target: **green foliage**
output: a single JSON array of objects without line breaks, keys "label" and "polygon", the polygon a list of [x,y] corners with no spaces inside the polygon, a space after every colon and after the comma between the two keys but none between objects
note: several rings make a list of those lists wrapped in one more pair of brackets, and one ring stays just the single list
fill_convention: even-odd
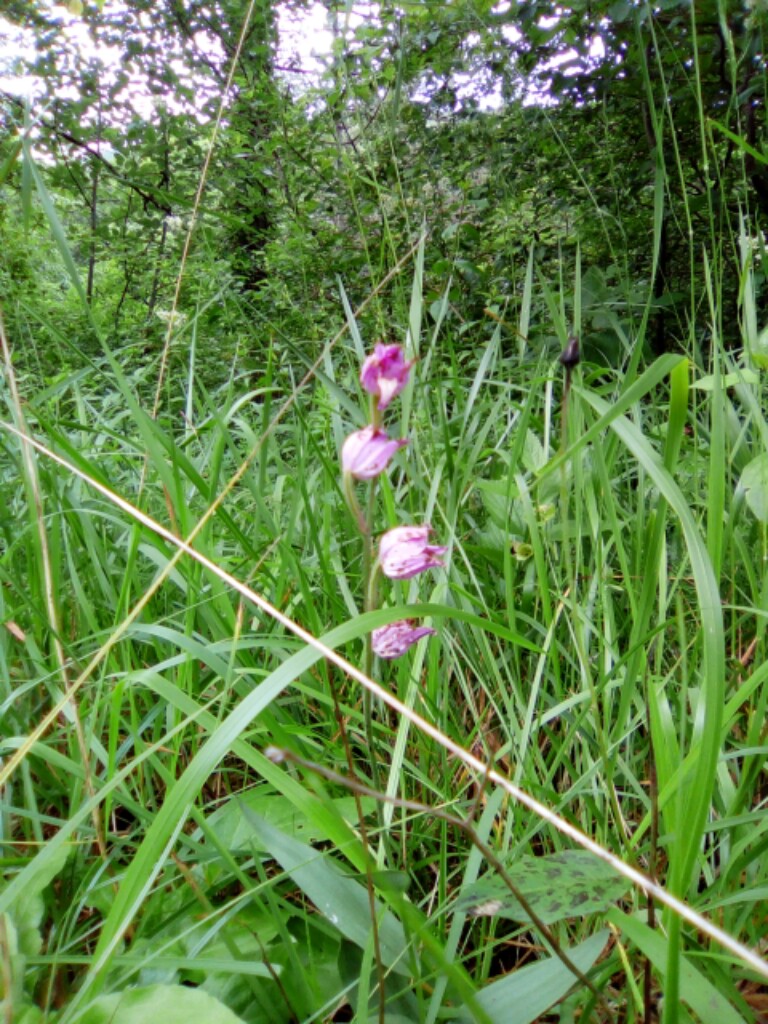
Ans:
[{"label": "green foliage", "polygon": [[742,474],[739,486],[751,511],[760,522],[764,523],[768,522],[768,453],[764,453],[751,461],[745,468]]},{"label": "green foliage", "polygon": [[[606,910],[610,904],[623,896],[627,888],[627,884],[586,851],[567,851],[533,858],[524,856],[507,868],[508,877],[540,919],[547,925],[569,917],[577,917]],[[463,890],[459,903],[461,909],[475,916],[498,916],[520,921],[530,921],[529,915],[502,879],[484,879],[473,886]]]},{"label": "green foliage", "polygon": [[[532,1024],[549,1008],[564,997],[572,985],[572,975],[557,957],[552,957],[518,970],[511,974],[492,983],[480,995],[477,1002],[493,1021],[505,1021],[509,1024]],[[590,970],[602,949],[607,934],[602,930],[567,952],[573,962],[583,973]],[[456,1019],[463,1020],[473,1019],[467,1013]]]},{"label": "green foliage", "polygon": [[[665,1021],[745,1021],[765,942],[766,498],[764,14],[758,4],[466,3],[384,6],[362,19],[328,4],[333,43],[321,74],[296,76],[281,55],[276,7],[229,0],[204,5],[134,0],[125,6],[6,3],[3,13],[34,47],[14,68],[39,76],[31,104],[5,95],[0,160],[0,272],[5,340],[0,393],[0,843],[0,980],[5,1017],[31,1024],[147,1019],[276,1022],[343,1019],[533,1021],[550,1011],[565,1019],[643,1020],[663,993]],[[450,554],[418,606],[408,581],[394,584],[391,607],[365,614],[359,546],[338,482],[338,448],[361,417],[354,399],[360,357],[377,338],[404,342],[419,357],[398,428],[411,444],[381,489],[381,521],[429,519]],[[409,613],[431,618],[440,637],[379,673],[387,691],[551,810],[549,820],[515,803],[407,718],[376,704],[369,736],[359,689],[323,652],[287,630],[220,572],[224,569],[356,665],[364,635]],[[695,920],[659,908],[655,927],[641,893],[562,836],[571,822],[626,866],[639,867],[749,948],[724,954]],[[581,362],[566,387],[557,357],[572,332],[581,338]],[[110,65],[76,42],[78,31],[121,58]],[[203,563],[174,549],[173,539],[192,536]],[[25,450],[17,431],[38,437],[48,451]],[[282,765],[264,756],[269,745],[287,752]]]},{"label": "green foliage", "polygon": [[203,991],[176,985],[154,985],[98,998],[79,1019],[82,1024],[140,1024],[148,1019],[165,1021],[169,1024],[238,1024],[241,1020],[221,1003]]}]

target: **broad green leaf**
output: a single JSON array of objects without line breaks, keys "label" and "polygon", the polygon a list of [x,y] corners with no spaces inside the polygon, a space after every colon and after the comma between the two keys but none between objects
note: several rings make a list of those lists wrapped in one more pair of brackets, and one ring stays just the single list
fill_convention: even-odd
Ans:
[{"label": "broad green leaf", "polygon": [[497,480],[477,480],[475,486],[481,496],[485,509],[495,525],[502,530],[509,525],[509,516],[510,500],[517,497],[517,488],[512,486],[505,478]]},{"label": "broad green leaf", "polygon": [[[719,375],[719,386],[722,388],[730,388],[735,387],[740,384],[755,384],[759,383],[759,377],[753,370],[744,370]],[[716,382],[715,376],[711,374],[701,377],[691,385],[696,389],[710,392],[714,390]]]},{"label": "broad green leaf", "polygon": [[166,1024],[242,1024],[242,1020],[224,1005],[202,990],[179,985],[153,985],[142,988],[132,989],[99,997],[78,1019],[78,1024],[147,1024],[151,1022]]},{"label": "broad green leaf", "polygon": [[768,369],[768,328],[763,328],[749,347],[749,355],[751,360],[756,366],[762,370]]},{"label": "broad green leaf", "polygon": [[42,1024],[44,1019],[42,1011],[36,1006],[30,1004],[22,1006],[15,1010],[14,1024]]},{"label": "broad green leaf", "polygon": [[610,20],[617,23],[622,23],[631,15],[632,11],[631,5],[625,0],[618,0],[610,6],[606,14]]},{"label": "broad green leaf", "polygon": [[[256,814],[244,807],[244,813],[251,825],[259,845],[270,853],[327,919],[339,932],[356,945],[364,949],[372,942],[371,911],[369,894],[365,886],[354,879],[346,876],[341,867],[327,854],[289,837]],[[388,967],[400,973],[407,973],[408,967],[403,962],[403,956],[407,948],[407,942],[401,923],[377,901],[375,909],[378,925],[378,937],[383,962]]]},{"label": "broad green leaf", "polygon": [[768,453],[763,453],[751,461],[743,471],[739,485],[739,490],[743,491],[748,506],[759,522],[768,523]]},{"label": "broad green leaf", "polygon": [[[558,957],[553,957],[517,970],[490,984],[478,994],[477,1000],[495,1024],[532,1024],[550,1007],[564,997],[578,981]],[[590,969],[605,946],[609,933],[605,928],[575,947],[565,950],[569,958],[583,974]],[[467,1014],[463,1014],[455,1021],[463,1021],[473,1019]]]},{"label": "broad green leaf", "polygon": [[[621,898],[629,887],[629,883],[588,852],[581,850],[573,850],[540,857],[522,857],[506,871],[521,894],[541,920],[548,924],[567,918],[605,911],[615,901]],[[495,876],[487,876],[462,892],[457,904],[457,909],[473,916],[497,916],[519,921],[528,921],[528,915],[502,879]]]},{"label": "broad green leaf", "polygon": [[62,870],[69,855],[69,850],[66,846],[56,849],[44,851],[45,855],[34,859],[35,870],[28,879],[25,887],[9,908],[9,915],[14,923],[17,935],[18,951],[24,955],[34,955],[40,952],[42,940],[39,930],[45,908],[42,894],[47,887]]},{"label": "broad green leaf", "polygon": [[[289,836],[309,842],[327,839],[327,833],[304,813],[281,794],[252,791],[234,796],[210,816],[209,823],[214,830],[218,841],[231,851],[247,851],[256,846],[254,831],[244,811],[254,813]],[[357,820],[355,797],[347,796],[333,801],[336,809],[344,819],[356,826]],[[366,814],[374,810],[375,804],[372,798],[363,798],[363,807]]]}]

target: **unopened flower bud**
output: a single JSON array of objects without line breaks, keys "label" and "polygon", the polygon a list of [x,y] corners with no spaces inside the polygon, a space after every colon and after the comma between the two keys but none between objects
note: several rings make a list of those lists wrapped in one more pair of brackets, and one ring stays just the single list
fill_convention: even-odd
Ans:
[{"label": "unopened flower bud", "polygon": [[580,348],[578,336],[573,335],[569,339],[559,358],[560,363],[568,370],[575,368],[580,363]]}]

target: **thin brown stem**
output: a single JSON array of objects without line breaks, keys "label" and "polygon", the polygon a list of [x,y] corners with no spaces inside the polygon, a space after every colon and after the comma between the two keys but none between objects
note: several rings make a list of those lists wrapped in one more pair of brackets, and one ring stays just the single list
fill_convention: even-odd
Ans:
[{"label": "thin brown stem", "polygon": [[269,747],[263,753],[277,764],[288,760],[335,783],[381,802],[387,802],[399,807],[419,813],[427,814],[445,821],[462,831],[499,875],[532,923],[542,936],[554,954],[573,975],[611,1012],[602,994],[588,977],[573,962],[561,946],[549,927],[545,924],[510,877],[503,864],[490,847],[482,840],[468,820],[419,802],[389,795],[372,789],[316,763],[304,759],[285,749]]}]

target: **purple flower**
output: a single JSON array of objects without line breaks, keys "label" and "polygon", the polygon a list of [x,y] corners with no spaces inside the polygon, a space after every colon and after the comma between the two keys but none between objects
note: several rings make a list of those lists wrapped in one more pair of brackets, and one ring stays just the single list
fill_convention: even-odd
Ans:
[{"label": "purple flower", "polygon": [[373,353],[366,358],[361,369],[360,380],[363,388],[378,399],[378,410],[384,410],[392,399],[403,390],[409,379],[410,369],[414,362],[405,360],[402,347],[397,344],[376,344]]},{"label": "purple flower", "polygon": [[343,473],[361,480],[367,480],[376,477],[383,471],[394,454],[409,442],[405,439],[390,440],[384,430],[371,426],[355,432],[347,437],[342,447],[341,457]]},{"label": "purple flower", "polygon": [[402,526],[391,529],[382,536],[379,547],[379,563],[384,574],[391,579],[408,579],[429,568],[443,566],[440,556],[448,549],[444,547],[431,545],[427,542],[433,529],[428,525],[421,526]]},{"label": "purple flower", "polygon": [[432,627],[420,626],[415,626],[413,620],[399,620],[377,629],[372,632],[372,648],[375,654],[384,659],[393,659],[401,656],[422,637],[437,633]]}]

